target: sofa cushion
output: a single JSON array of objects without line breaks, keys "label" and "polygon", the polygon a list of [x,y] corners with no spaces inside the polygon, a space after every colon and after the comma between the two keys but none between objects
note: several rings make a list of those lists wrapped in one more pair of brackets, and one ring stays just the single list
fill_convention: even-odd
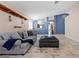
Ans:
[{"label": "sofa cushion", "polygon": [[0,41],[3,40],[2,36],[0,36]]},{"label": "sofa cushion", "polygon": [[18,33],[17,32],[12,35],[11,36],[12,39],[22,39]]},{"label": "sofa cushion", "polygon": [[23,34],[24,38],[27,38],[28,36],[27,32],[25,31],[23,31]]},{"label": "sofa cushion", "polygon": [[7,34],[3,34],[2,37],[5,41],[6,40],[10,39],[10,36]]},{"label": "sofa cushion", "polygon": [[0,43],[1,45],[2,41],[4,41],[0,36]]},{"label": "sofa cushion", "polygon": [[31,46],[28,42],[26,43],[22,43],[21,45],[21,49],[27,48]]},{"label": "sofa cushion", "polygon": [[21,36],[22,40],[24,37],[24,35],[22,31],[18,31],[20,32],[16,32]]},{"label": "sofa cushion", "polygon": [[17,40],[14,45],[15,46],[20,46],[21,44],[21,40]]},{"label": "sofa cushion", "polygon": [[1,36],[0,39],[0,47],[8,40],[4,40]]},{"label": "sofa cushion", "polygon": [[33,40],[31,39],[25,39],[27,40],[22,40],[22,43],[27,43],[27,42],[32,45],[33,45]]}]

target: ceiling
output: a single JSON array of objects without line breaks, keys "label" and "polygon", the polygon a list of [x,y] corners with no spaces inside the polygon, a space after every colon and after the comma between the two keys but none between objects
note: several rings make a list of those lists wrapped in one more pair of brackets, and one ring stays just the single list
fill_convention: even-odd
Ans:
[{"label": "ceiling", "polygon": [[16,10],[17,11],[23,15],[29,18],[30,19],[35,19],[47,17],[52,16],[55,14],[59,14],[68,12],[72,7],[78,3],[78,2],[73,1],[75,2],[71,1],[59,1],[59,2],[55,4],[55,1],[3,1],[2,3],[2,1],[0,2],[11,8],[12,9]]}]

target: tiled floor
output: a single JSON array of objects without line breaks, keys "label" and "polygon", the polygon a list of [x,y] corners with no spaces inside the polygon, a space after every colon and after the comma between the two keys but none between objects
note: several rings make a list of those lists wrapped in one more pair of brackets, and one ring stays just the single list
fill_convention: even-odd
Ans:
[{"label": "tiled floor", "polygon": [[38,37],[37,41],[34,45],[33,47],[32,45],[32,47],[24,56],[20,55],[12,55],[14,56],[10,55],[5,55],[7,56],[4,55],[0,56],[0,57],[11,58],[78,58],[79,56],[79,42],[74,41],[65,37],[64,35],[54,35],[59,39],[60,45],[60,47],[58,48],[39,48],[39,39],[41,36],[42,35],[38,35]]}]

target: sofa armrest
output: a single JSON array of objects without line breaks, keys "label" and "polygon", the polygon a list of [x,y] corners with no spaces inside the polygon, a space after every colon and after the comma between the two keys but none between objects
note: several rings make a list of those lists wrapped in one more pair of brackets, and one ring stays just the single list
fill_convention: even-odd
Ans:
[{"label": "sofa armrest", "polygon": [[20,47],[20,48],[24,49],[22,48],[27,48],[28,46],[32,46],[28,43],[22,43]]},{"label": "sofa armrest", "polygon": [[27,32],[29,37],[30,36],[36,36],[37,34],[38,33],[34,30],[29,30]]},{"label": "sofa armrest", "polygon": [[17,40],[14,45],[16,46],[20,46],[21,44],[21,40]]}]

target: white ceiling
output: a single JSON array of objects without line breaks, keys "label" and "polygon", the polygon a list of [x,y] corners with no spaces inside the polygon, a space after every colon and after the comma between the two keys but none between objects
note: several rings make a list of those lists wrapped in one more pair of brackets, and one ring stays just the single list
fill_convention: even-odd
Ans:
[{"label": "white ceiling", "polygon": [[55,5],[54,1],[3,1],[5,2],[0,2],[15,10],[22,14],[22,15],[27,16],[30,18],[36,18],[34,19],[38,18],[42,18],[50,16],[53,16],[55,14],[65,13],[65,12],[69,11],[72,7],[78,3],[78,2],[73,1],[75,2],[69,1],[71,2],[67,1],[62,2],[64,1],[60,1],[56,4]]}]

